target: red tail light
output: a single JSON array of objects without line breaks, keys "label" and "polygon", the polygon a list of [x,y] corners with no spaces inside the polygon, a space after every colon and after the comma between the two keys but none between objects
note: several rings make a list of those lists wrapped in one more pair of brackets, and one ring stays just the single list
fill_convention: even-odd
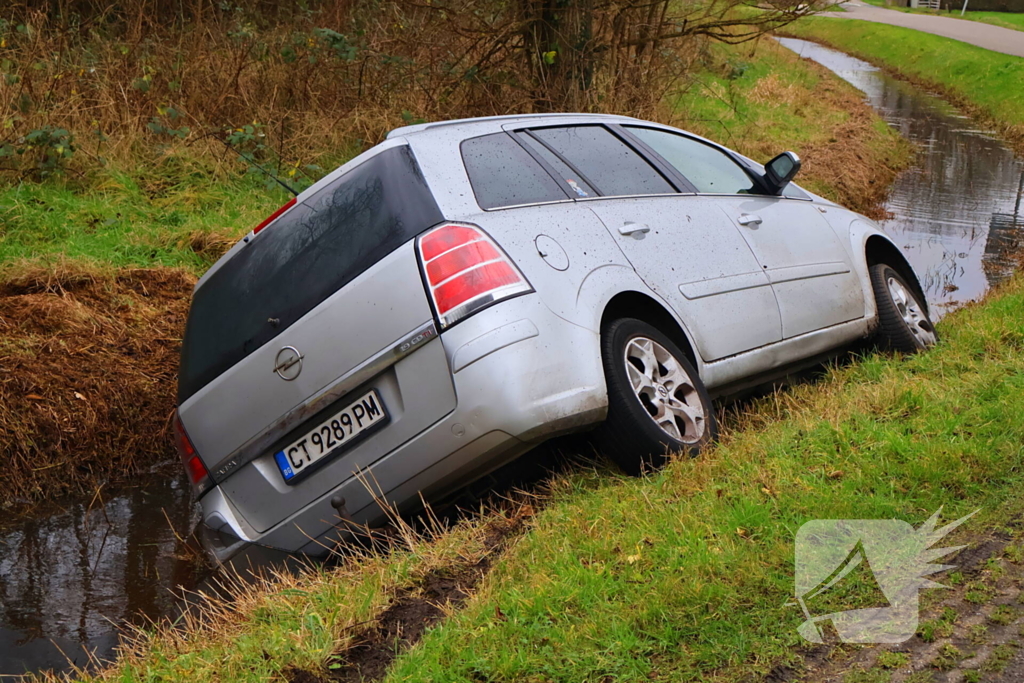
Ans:
[{"label": "red tail light", "polygon": [[192,443],[180,420],[177,410],[175,410],[173,420],[175,443],[180,457],[198,497],[212,486],[212,481],[207,470]]},{"label": "red tail light", "polygon": [[275,220],[296,204],[297,200],[294,197],[279,208],[253,229],[253,234],[259,233],[262,229]]},{"label": "red tail light", "polygon": [[430,296],[443,329],[492,303],[531,290],[530,285],[509,257],[480,229],[471,225],[446,224],[430,230],[419,238],[418,247]]}]

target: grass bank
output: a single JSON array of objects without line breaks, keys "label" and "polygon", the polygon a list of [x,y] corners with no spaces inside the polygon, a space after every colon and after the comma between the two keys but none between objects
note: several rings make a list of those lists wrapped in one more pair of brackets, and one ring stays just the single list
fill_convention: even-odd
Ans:
[{"label": "grass bank", "polygon": [[951,101],[993,127],[1019,151],[1024,151],[1024,59],[987,50],[957,41],[905,28],[855,20],[815,17],[802,20],[787,27],[785,34],[820,42],[868,61],[898,76],[940,92]]},{"label": "grass bank", "polygon": [[206,270],[226,249],[289,197],[282,188],[267,187],[263,178],[240,173],[237,168],[216,169],[171,155],[152,165],[138,165],[130,170],[97,172],[87,183],[71,178],[56,178],[42,183],[26,182],[0,187],[0,278],[18,277],[18,273],[35,268],[51,268],[68,261],[96,269],[178,267],[197,275]]},{"label": "grass bank", "polygon": [[141,638],[117,664],[84,681],[310,680],[348,680],[359,646],[405,595],[423,593],[426,576],[455,576],[480,559],[487,530],[525,518],[526,527],[471,592],[461,609],[425,632],[417,645],[400,653],[387,673],[387,681],[543,681],[738,680],[764,675],[780,663],[798,666],[800,609],[791,606],[793,537],[803,522],[823,518],[903,519],[918,525],[941,507],[946,520],[982,509],[948,544],[966,543],[1003,524],[1018,510],[1024,465],[1024,278],[1016,278],[980,303],[955,312],[940,322],[943,344],[927,354],[906,358],[870,354],[843,368],[833,368],[819,381],[769,396],[727,416],[722,442],[699,458],[675,461],[655,476],[632,480],[598,468],[556,478],[541,511],[487,514],[431,541],[410,537],[388,561],[373,556],[263,587],[231,606],[218,607],[214,621],[175,633],[163,628]]}]

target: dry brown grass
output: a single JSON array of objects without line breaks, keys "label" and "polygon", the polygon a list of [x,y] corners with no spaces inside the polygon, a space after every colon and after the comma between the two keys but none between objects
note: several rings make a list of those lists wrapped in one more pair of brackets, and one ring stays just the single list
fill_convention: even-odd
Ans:
[{"label": "dry brown grass", "polygon": [[[105,162],[157,162],[165,148],[187,145],[196,155],[213,159],[232,158],[220,143],[205,136],[256,124],[255,136],[238,147],[262,158],[269,155],[258,144],[280,152],[286,163],[305,162],[349,148],[354,139],[376,144],[388,130],[410,118],[501,113],[530,107],[507,91],[491,97],[443,72],[446,62],[467,46],[463,37],[443,35],[430,10],[384,5],[371,16],[350,14],[350,1],[325,2],[319,13],[297,11],[274,22],[259,23],[259,16],[207,6],[184,25],[161,24],[145,14],[148,4],[139,1],[120,19],[106,24],[102,16],[74,19],[43,11],[23,11],[4,32],[0,58],[9,77],[0,81],[0,111],[6,112],[1,140],[12,143],[29,132],[49,125],[70,130],[77,146],[74,168]],[[355,54],[346,53],[340,41],[317,31],[325,27],[348,35],[360,47]],[[16,23],[29,28],[23,33],[14,29]]]},{"label": "dry brown grass", "polygon": [[[634,113],[649,113],[657,107],[661,77],[657,63],[623,82],[614,75],[596,74],[591,90],[571,103],[548,101],[537,92],[520,55],[522,43],[514,25],[515,10],[476,0],[453,9],[406,1],[369,4],[343,0],[314,3],[315,10],[252,8],[234,10],[193,2],[183,18],[160,22],[146,2],[119,3],[85,16],[19,7],[0,12],[0,66],[1,143],[24,147],[23,136],[48,126],[71,131],[76,149],[69,167],[81,171],[98,164],[116,162],[131,167],[156,163],[167,150],[185,146],[200,158],[233,159],[217,139],[252,124],[255,131],[237,147],[281,168],[339,156],[356,141],[368,145],[380,141],[388,130],[408,122],[574,107],[613,112],[627,105]],[[0,166],[23,173],[53,150],[28,148],[25,157],[8,157]]]},{"label": "dry brown grass", "polygon": [[[531,0],[319,0],[304,4],[234,0],[230,3],[151,0],[19,0],[0,10],[0,171],[45,175],[54,163],[82,173],[92,164],[154,162],[168,150],[185,145],[203,157],[217,160],[227,154],[219,142],[237,132],[233,144],[252,157],[286,171],[323,157],[335,161],[346,150],[380,141],[389,129],[415,121],[542,111],[596,111],[653,117],[663,113],[663,95],[709,41],[744,41],[814,10],[815,3],[773,2],[756,12],[738,11],[740,0],[680,4],[667,0],[605,0],[599,3],[538,3]],[[32,139],[31,132],[55,129],[72,133],[75,159],[66,159],[71,140]]]},{"label": "dry brown grass", "polygon": [[111,274],[65,265],[50,269],[8,272],[0,286],[0,366],[4,371],[0,383],[0,442],[9,473],[0,498],[0,508],[92,489],[109,482],[124,481],[165,464],[178,469],[166,423],[173,405],[179,344],[194,278],[179,270],[127,270]]}]

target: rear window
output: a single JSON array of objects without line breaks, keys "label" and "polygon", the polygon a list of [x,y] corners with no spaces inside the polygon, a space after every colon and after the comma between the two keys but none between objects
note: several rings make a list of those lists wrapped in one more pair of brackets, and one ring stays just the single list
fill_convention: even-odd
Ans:
[{"label": "rear window", "polygon": [[580,126],[574,127],[535,129],[531,132],[550,147],[583,175],[590,185],[606,196],[675,193],[674,189],[656,169],[613,134],[602,126]]},{"label": "rear window", "polygon": [[405,145],[384,151],[351,170],[284,214],[217,270],[195,293],[183,339],[178,391],[179,404],[271,339],[393,250],[443,220],[410,149]]},{"label": "rear window", "polygon": [[566,200],[567,196],[545,170],[518,144],[507,133],[499,133],[466,140],[461,145],[461,154],[479,206],[485,209]]}]

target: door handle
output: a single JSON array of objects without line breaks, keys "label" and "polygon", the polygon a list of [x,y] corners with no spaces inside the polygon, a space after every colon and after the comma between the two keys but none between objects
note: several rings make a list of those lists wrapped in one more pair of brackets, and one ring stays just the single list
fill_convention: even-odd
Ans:
[{"label": "door handle", "polygon": [[742,214],[738,219],[738,223],[743,226],[758,225],[762,224],[762,218],[755,214]]},{"label": "door handle", "polygon": [[624,236],[631,236],[635,239],[639,240],[644,239],[646,233],[650,232],[650,227],[646,224],[627,222],[619,228],[620,234]]}]

